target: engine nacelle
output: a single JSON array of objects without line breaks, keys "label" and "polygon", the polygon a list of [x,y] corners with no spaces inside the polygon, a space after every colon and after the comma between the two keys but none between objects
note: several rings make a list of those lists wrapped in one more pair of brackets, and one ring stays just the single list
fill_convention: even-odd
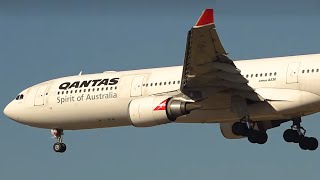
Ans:
[{"label": "engine nacelle", "polygon": [[232,130],[232,126],[234,122],[230,122],[232,123],[220,123],[220,130],[223,136],[228,139],[236,139],[245,138],[242,136],[240,136],[233,134]]},{"label": "engine nacelle", "polygon": [[187,106],[188,103],[173,99],[169,96],[150,96],[152,97],[147,97],[131,100],[129,107],[129,115],[133,125],[137,127],[147,127],[159,125],[169,123],[174,121],[177,117],[188,114],[193,109],[187,108],[193,106]]}]

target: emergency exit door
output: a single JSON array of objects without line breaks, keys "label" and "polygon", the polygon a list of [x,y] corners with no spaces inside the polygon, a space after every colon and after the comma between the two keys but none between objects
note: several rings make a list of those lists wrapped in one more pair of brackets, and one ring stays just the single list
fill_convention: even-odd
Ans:
[{"label": "emergency exit door", "polygon": [[131,88],[131,97],[141,96],[142,94],[142,87],[144,76],[135,76],[132,81]]},{"label": "emergency exit door", "polygon": [[300,62],[292,62],[294,63],[290,63],[288,64],[287,73],[287,84],[296,83],[298,83],[298,77]]}]

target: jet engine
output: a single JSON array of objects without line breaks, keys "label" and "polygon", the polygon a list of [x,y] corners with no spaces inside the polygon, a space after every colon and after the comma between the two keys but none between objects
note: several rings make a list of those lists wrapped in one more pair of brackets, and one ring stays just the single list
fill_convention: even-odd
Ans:
[{"label": "jet engine", "polygon": [[191,103],[185,102],[178,100],[176,100],[169,96],[152,96],[150,97],[146,97],[132,100],[129,105],[129,116],[131,121],[134,126],[139,127],[147,127],[159,125],[169,123],[175,121],[179,117],[188,114],[193,110],[200,108],[200,105],[194,105]]},{"label": "jet engine", "polygon": [[238,136],[234,134],[233,134],[232,130],[232,126],[234,122],[230,123],[220,123],[220,130],[223,136],[227,139],[236,139],[245,138],[242,136]]}]

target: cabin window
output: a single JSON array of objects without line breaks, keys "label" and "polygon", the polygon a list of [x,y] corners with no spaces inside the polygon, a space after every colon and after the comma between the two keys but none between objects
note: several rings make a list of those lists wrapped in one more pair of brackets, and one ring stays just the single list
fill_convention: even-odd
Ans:
[{"label": "cabin window", "polygon": [[56,93],[59,95],[60,93],[61,92]]},{"label": "cabin window", "polygon": [[110,87],[110,90],[114,89],[112,88],[114,87]]},{"label": "cabin window", "polygon": [[86,89],[84,89],[83,92],[86,92]]},{"label": "cabin window", "polygon": [[88,92],[90,92],[90,89],[88,89]]},{"label": "cabin window", "polygon": [[68,94],[68,91],[66,91],[66,94]]},{"label": "cabin window", "polygon": [[154,83],[150,83],[150,86],[154,85],[152,84]]},{"label": "cabin window", "polygon": [[178,81],[177,84],[180,84],[180,81]]},{"label": "cabin window", "polygon": [[258,77],[258,74],[256,74],[255,77]]},{"label": "cabin window", "polygon": [[162,82],[160,82],[159,85],[160,87],[162,84]]},{"label": "cabin window", "polygon": [[173,84],[175,84],[175,81],[173,81]]},{"label": "cabin window", "polygon": [[64,91],[62,91],[61,94],[64,94]]},{"label": "cabin window", "polygon": [[164,82],[164,85],[166,85],[166,82]]},{"label": "cabin window", "polygon": [[309,69],[308,68],[307,73],[309,73]]},{"label": "cabin window", "polygon": [[116,91],[117,87],[117,85],[115,88]]},{"label": "cabin window", "polygon": [[75,90],[75,93],[77,93],[77,90]]},{"label": "cabin window", "polygon": [[314,70],[314,69],[312,69],[311,71],[313,74]]},{"label": "cabin window", "polygon": [[267,73],[265,73],[265,76],[267,76]]},{"label": "cabin window", "polygon": [[93,92],[96,90],[93,88],[92,91]]},{"label": "cabin window", "polygon": [[105,90],[108,90],[108,88],[107,86]]},{"label": "cabin window", "polygon": [[148,83],[147,82],[146,87],[148,87]]},{"label": "cabin window", "polygon": [[171,81],[169,81],[168,84],[169,86],[171,83]]},{"label": "cabin window", "polygon": [[71,89],[70,93],[72,94],[73,91]]},{"label": "cabin window", "polygon": [[81,93],[81,89],[80,88],[79,93]]},{"label": "cabin window", "polygon": [[302,70],[302,73],[306,72],[304,71],[306,70]]},{"label": "cabin window", "polygon": [[155,83],[155,86],[157,86],[157,83]]}]

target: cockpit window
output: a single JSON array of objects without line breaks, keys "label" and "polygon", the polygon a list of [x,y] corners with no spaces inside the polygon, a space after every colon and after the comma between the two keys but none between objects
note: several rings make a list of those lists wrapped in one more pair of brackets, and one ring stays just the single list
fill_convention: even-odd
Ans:
[{"label": "cockpit window", "polygon": [[22,100],[24,96],[23,94],[20,94],[14,99],[18,100]]}]

